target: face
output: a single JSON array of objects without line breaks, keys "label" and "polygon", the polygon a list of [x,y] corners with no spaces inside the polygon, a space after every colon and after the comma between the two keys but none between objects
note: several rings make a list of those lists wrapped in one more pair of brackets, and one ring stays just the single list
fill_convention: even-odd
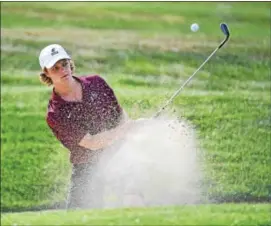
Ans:
[{"label": "face", "polygon": [[61,60],[59,60],[54,66],[49,69],[46,69],[46,75],[51,78],[54,84],[57,83],[61,83],[67,81],[72,78],[72,72],[69,60],[65,59]]}]

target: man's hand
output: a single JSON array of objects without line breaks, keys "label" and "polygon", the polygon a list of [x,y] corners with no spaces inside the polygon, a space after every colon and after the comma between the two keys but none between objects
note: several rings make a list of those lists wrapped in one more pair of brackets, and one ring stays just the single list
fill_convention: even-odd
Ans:
[{"label": "man's hand", "polygon": [[88,133],[85,135],[79,143],[79,145],[88,149],[92,150],[96,150],[100,149],[105,148],[111,145],[116,141],[125,137],[133,125],[133,120],[127,120],[125,121],[120,125],[113,129],[105,131],[95,135],[91,135]]}]

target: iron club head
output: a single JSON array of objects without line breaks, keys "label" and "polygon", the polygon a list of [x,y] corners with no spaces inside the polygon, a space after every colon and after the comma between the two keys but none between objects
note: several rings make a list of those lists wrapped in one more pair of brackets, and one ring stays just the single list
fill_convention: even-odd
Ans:
[{"label": "iron club head", "polygon": [[218,47],[219,50],[228,40],[230,36],[230,33],[227,25],[225,24],[227,23],[222,23],[221,22],[220,27],[223,33],[226,37],[225,38],[220,44]]},{"label": "iron club head", "polygon": [[223,23],[222,24],[221,22],[220,27],[223,33],[227,36],[231,35],[230,34],[227,24]]}]

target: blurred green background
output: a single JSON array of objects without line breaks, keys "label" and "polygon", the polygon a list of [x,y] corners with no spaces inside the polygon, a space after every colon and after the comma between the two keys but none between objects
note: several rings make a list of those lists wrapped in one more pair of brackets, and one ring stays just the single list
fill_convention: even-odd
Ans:
[{"label": "blurred green background", "polygon": [[[70,166],[68,152],[52,135],[45,122],[46,111],[51,89],[41,84],[38,77],[40,70],[38,62],[39,51],[48,44],[57,43],[63,45],[72,56],[76,63],[76,75],[99,74],[107,80],[114,90],[120,102],[132,118],[150,117],[196,69],[215,48],[224,37],[219,28],[220,22],[227,22],[231,32],[231,39],[201,71],[177,98],[169,110],[193,123],[198,132],[201,144],[206,151],[204,158],[205,184],[207,196],[220,202],[270,202],[271,185],[270,168],[270,121],[270,3],[264,2],[100,2],[1,2],[1,211],[35,209],[53,206],[64,200],[70,173]],[[189,30],[192,23],[198,23],[200,27],[199,31],[194,33]]]}]

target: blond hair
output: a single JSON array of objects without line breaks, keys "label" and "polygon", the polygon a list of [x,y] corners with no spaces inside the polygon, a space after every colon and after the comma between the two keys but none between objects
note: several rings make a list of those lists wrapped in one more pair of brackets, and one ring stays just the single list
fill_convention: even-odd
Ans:
[{"label": "blond hair", "polygon": [[[44,84],[48,86],[50,86],[54,83],[53,82],[50,77],[49,78],[46,74],[47,69],[45,68],[40,74],[40,81]],[[73,75],[75,70],[75,65],[73,61],[71,60],[69,60],[70,64],[70,67],[71,69]]]}]

